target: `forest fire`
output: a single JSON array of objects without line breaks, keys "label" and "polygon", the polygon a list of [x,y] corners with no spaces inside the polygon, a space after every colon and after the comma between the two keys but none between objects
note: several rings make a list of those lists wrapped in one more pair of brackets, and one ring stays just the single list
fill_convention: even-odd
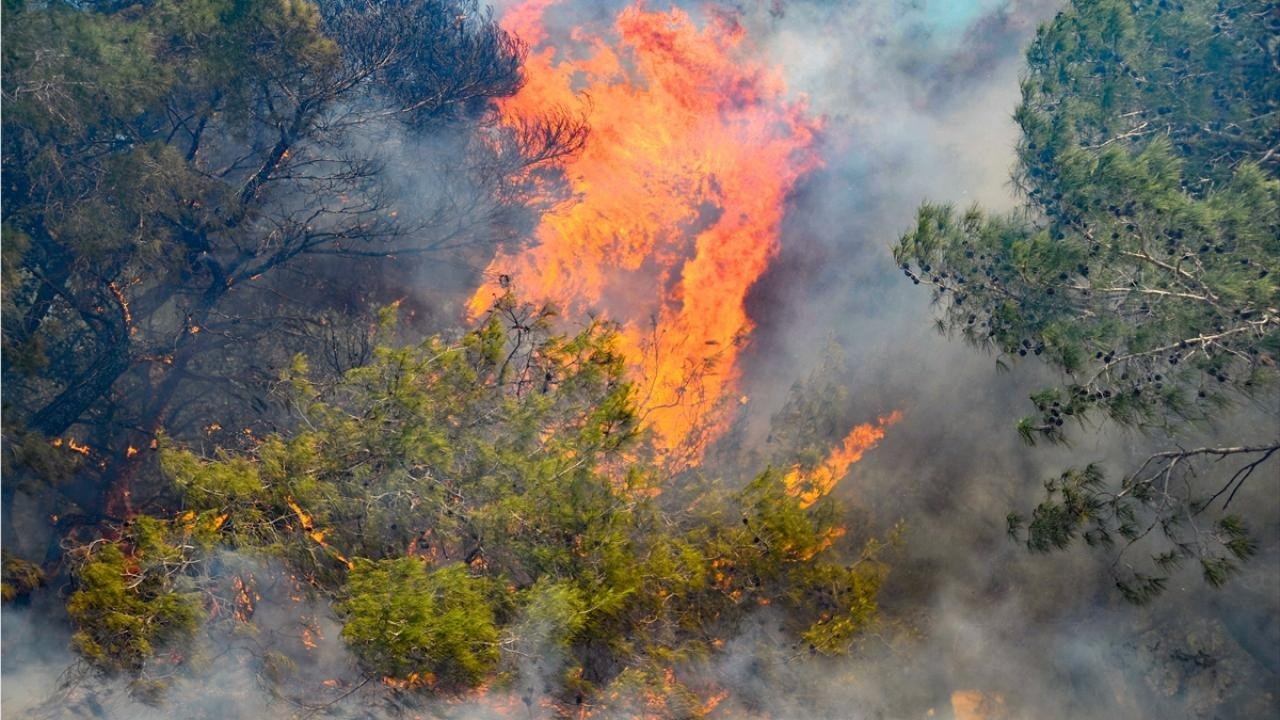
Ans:
[{"label": "forest fire", "polygon": [[667,463],[678,468],[697,461],[706,445],[725,429],[740,373],[737,361],[753,325],[742,302],[779,250],[779,232],[788,193],[819,162],[811,147],[821,123],[806,114],[805,102],[788,100],[780,72],[743,56],[745,31],[730,18],[716,15],[704,29],[682,10],[650,11],[640,4],[623,10],[616,18],[613,37],[593,36],[577,27],[563,44],[543,26],[543,12],[556,0],[530,0],[509,11],[502,24],[535,46],[527,62],[527,84],[502,110],[513,121],[542,107],[587,105],[592,134],[582,154],[566,167],[573,200],[544,218],[530,247],[506,247],[487,268],[495,284],[477,290],[468,308],[474,317],[486,311],[496,295],[511,284],[526,299],[548,299],[572,319],[599,312],[620,325],[623,346],[637,379],[641,410]]}]

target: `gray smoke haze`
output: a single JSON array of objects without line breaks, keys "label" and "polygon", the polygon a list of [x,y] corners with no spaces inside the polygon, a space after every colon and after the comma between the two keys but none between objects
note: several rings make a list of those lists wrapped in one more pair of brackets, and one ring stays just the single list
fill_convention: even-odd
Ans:
[{"label": "gray smoke haze", "polygon": [[[758,318],[754,396],[761,403],[802,375],[832,337],[848,355],[847,383],[862,420],[901,407],[905,417],[844,481],[840,489],[882,527],[900,517],[908,521],[907,538],[882,597],[885,610],[920,633],[915,641],[891,648],[869,644],[857,662],[835,664],[828,683],[806,684],[803,677],[776,684],[770,709],[779,717],[917,717],[950,712],[950,692],[983,691],[990,717],[1263,717],[1280,711],[1274,690],[1280,668],[1280,525],[1280,504],[1263,481],[1251,487],[1252,498],[1241,503],[1265,550],[1235,583],[1215,593],[1190,570],[1176,577],[1169,592],[1148,609],[1121,602],[1106,571],[1111,557],[1079,550],[1048,557],[1031,555],[1005,535],[1004,516],[1011,510],[1026,511],[1042,498],[1042,482],[1068,467],[1101,461],[1114,476],[1167,441],[1105,427],[1077,430],[1072,448],[1025,448],[1017,438],[1012,422],[1028,410],[1027,394],[1053,377],[1030,363],[999,373],[992,359],[932,330],[928,294],[897,273],[888,246],[913,222],[915,209],[923,199],[1006,209],[1015,202],[1007,183],[1017,131],[1010,116],[1018,100],[1022,51],[1039,23],[1051,18],[1061,2],[791,2],[753,16],[753,37],[766,37],[771,60],[785,66],[793,87],[828,117],[826,165],[800,192],[788,221],[782,255],[752,297],[753,316]],[[1277,435],[1279,409],[1247,406],[1232,427],[1218,428],[1219,437],[1263,439]],[[797,696],[812,686],[810,702]]]},{"label": "gray smoke haze", "polygon": [[[925,199],[1008,209],[1015,202],[1007,183],[1017,132],[1012,121],[1024,48],[1038,24],[1051,18],[1062,3],[1048,0],[743,0],[718,4],[745,24],[750,40],[827,121],[821,147],[825,165],[798,188],[784,230],[782,253],[748,301],[757,325],[747,370],[752,442],[764,443],[768,418],[833,338],[846,352],[852,416],[864,421],[898,408],[905,416],[837,489],[865,512],[868,533],[881,533],[900,517],[909,524],[881,599],[886,624],[862,640],[851,659],[814,659],[774,631],[778,623],[765,610],[710,664],[696,668],[731,691],[720,707],[737,716],[785,718],[1190,718],[1275,716],[1280,708],[1280,503],[1258,477],[1237,503],[1262,541],[1262,553],[1225,589],[1212,592],[1188,569],[1152,607],[1126,606],[1112,588],[1105,555],[1078,550],[1047,557],[1031,555],[1005,535],[1005,514],[1037,503],[1045,479],[1070,466],[1100,460],[1114,474],[1162,441],[1107,427],[1077,431],[1072,448],[1026,448],[1013,430],[1013,420],[1027,411],[1026,394],[1051,377],[1031,363],[998,373],[993,360],[933,331],[927,290],[911,286],[895,268],[888,249]],[[166,717],[497,717],[495,706],[513,711],[508,717],[552,717],[538,686],[558,660],[530,647],[514,662],[525,695],[474,706],[419,702],[361,682],[322,603],[294,604],[279,570],[257,567],[264,589],[257,624],[279,631],[270,638],[220,638],[229,650],[204,658],[205,670],[177,685],[163,706],[149,707],[132,699],[121,682],[83,677],[68,690],[57,687],[72,659],[65,629],[31,610],[6,606],[2,614],[5,717],[161,718]],[[319,644],[311,664],[284,669],[304,697],[278,697],[244,655],[296,643],[305,621],[317,625]],[[551,9],[548,27],[605,26],[623,2],[578,1]],[[1280,409],[1252,408],[1221,436],[1268,437],[1280,427]],[[965,715],[976,703],[984,703],[983,715]]]}]

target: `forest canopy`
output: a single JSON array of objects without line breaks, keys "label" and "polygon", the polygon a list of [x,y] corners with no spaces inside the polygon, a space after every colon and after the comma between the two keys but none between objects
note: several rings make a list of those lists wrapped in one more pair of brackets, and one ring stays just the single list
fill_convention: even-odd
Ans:
[{"label": "forest canopy", "polygon": [[[3,32],[3,323],[3,599],[7,611],[40,602],[77,659],[41,710],[50,712],[86,677],[88,714],[103,714],[95,689],[126,687],[131,701],[216,718],[220,705],[166,706],[185,691],[223,693],[227,675],[301,718],[335,713],[347,698],[368,716],[449,715],[458,704],[480,701],[512,716],[714,718],[719,702],[753,718],[781,708],[846,708],[841,693],[776,702],[768,693],[895,679],[931,718],[946,701],[1003,717],[1000,694],[947,689],[916,653],[930,631],[959,645],[992,631],[955,610],[994,599],[983,624],[1050,614],[1015,591],[1005,558],[979,556],[956,572],[980,577],[961,591],[930,575],[965,551],[943,527],[916,527],[896,509],[927,507],[926,524],[982,506],[972,485],[882,508],[835,486],[888,429],[926,404],[909,397],[867,425],[838,343],[806,345],[782,365],[805,379],[770,389],[756,411],[740,366],[716,364],[730,342],[748,364],[774,362],[744,327],[729,339],[675,338],[695,351],[667,363],[656,313],[647,345],[603,309],[568,317],[489,261],[531,246],[543,220],[584,192],[570,163],[614,130],[591,134],[592,100],[511,113],[538,53],[475,0],[5,0]],[[1039,554],[1087,544],[1104,555],[1092,568],[1119,590],[1087,608],[1155,601],[1184,566],[1218,589],[1265,548],[1237,502],[1259,483],[1277,491],[1280,438],[1261,418],[1280,404],[1280,14],[1261,0],[1075,0],[1034,35],[1022,74],[1013,181],[1019,205],[1010,212],[908,200],[915,217],[882,269],[931,288],[939,330],[995,356],[998,367],[1035,363],[1046,380],[1008,431],[1028,444],[1069,449],[1071,467],[1018,482],[1043,500],[974,522]],[[758,122],[750,106],[789,98],[781,79],[749,62],[721,88],[686,81],[703,51],[725,66],[747,32],[736,11],[712,7],[707,32],[680,10],[649,15],[640,3],[621,31],[655,43],[645,62],[672,61],[644,78],[688,92],[718,92],[716,123],[690,112],[691,138],[735,124],[787,138],[785,155],[802,156],[758,232],[803,235],[783,217],[824,192],[813,177],[824,124],[800,100]],[[671,293],[678,273],[711,281],[733,263],[663,264],[746,228],[713,200],[734,186],[697,166],[670,185],[708,200],[671,225],[688,234],[640,259]],[[651,419],[654,395],[709,427],[687,461],[670,462]],[[1144,437],[1136,457],[1093,459],[1084,440],[1117,428]],[[1216,655],[1162,646],[1144,635],[1144,651],[1235,681]],[[762,255],[750,301],[766,316],[779,276],[804,274]],[[628,354],[650,353],[682,380],[665,395]],[[894,495],[926,494],[930,480],[879,467]],[[601,46],[585,54],[605,77],[632,60]],[[643,227],[605,222],[615,244],[651,242]],[[698,377],[731,374],[722,397],[699,396]],[[1137,688],[1159,674],[1138,662],[1116,677]],[[603,308],[647,291],[638,285],[601,293]],[[461,306],[493,289],[493,304],[464,318]],[[893,658],[877,675],[853,657]],[[770,3],[771,22],[798,4]]]},{"label": "forest canopy", "polygon": [[[401,687],[456,691],[509,676],[513,655],[561,658],[561,666],[546,668],[548,684],[561,701],[607,689],[623,671],[661,678],[668,663],[708,658],[756,607],[776,605],[785,630],[805,653],[843,654],[877,615],[877,592],[887,569],[878,540],[853,541],[832,498],[800,498],[775,471],[765,471],[740,489],[694,478],[669,488],[659,466],[646,463],[645,431],[638,426],[633,391],[609,326],[597,323],[570,337],[549,332],[552,313],[505,298],[481,325],[451,344],[437,337],[409,347],[375,347],[371,361],[330,383],[317,382],[300,356],[285,378],[285,393],[299,420],[294,432],[267,437],[249,453],[205,459],[164,440],[160,465],[182,494],[184,511],[170,519],[137,518],[114,542],[91,544],[76,552],[81,585],[68,604],[82,654],[103,669],[154,677],[152,654],[194,641],[195,616],[221,604],[251,624],[254,602],[229,588],[252,580],[215,571],[219,549],[272,559],[333,605],[344,622],[342,635],[367,673]],[[658,684],[664,693],[680,690],[669,676]]]},{"label": "forest canopy", "polygon": [[[1206,582],[1218,587],[1257,547],[1229,502],[1260,467],[1257,480],[1274,483],[1280,438],[1241,430],[1227,445],[1186,446],[1194,428],[1227,421],[1233,412],[1254,402],[1275,407],[1280,330],[1280,77],[1276,57],[1277,19],[1269,3],[1143,2],[1081,1],[1040,29],[1031,47],[1016,120],[1021,130],[1014,181],[1025,205],[1009,215],[926,203],[894,251],[907,278],[932,285],[941,313],[938,326],[1008,361],[1036,358],[1062,373],[1062,383],[1030,395],[1034,413],[1018,422],[1017,431],[1028,442],[1066,443],[1069,431],[1113,423],[1163,435],[1172,446],[1123,470],[1115,482],[1097,465],[1070,469],[1046,483],[1047,497],[1027,518],[1016,512],[1009,516],[1010,533],[1022,534],[1033,551],[1061,550],[1077,539],[1117,553],[1117,585],[1130,600],[1145,601],[1164,588],[1169,572],[1189,559],[1199,564]],[[1136,544],[1151,556],[1146,564],[1129,559]]]}]

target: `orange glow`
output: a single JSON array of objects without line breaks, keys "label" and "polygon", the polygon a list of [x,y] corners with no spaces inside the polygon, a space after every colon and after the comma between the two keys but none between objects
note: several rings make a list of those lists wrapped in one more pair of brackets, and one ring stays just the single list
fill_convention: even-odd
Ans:
[{"label": "orange glow", "polygon": [[90,455],[91,449],[86,445],[79,444],[74,438],[53,438],[49,443],[56,448],[65,447],[70,450],[79,454],[86,456]]},{"label": "orange glow", "polygon": [[701,715],[706,716],[713,712],[719,704],[728,697],[728,691],[721,691],[708,698],[703,704],[701,710]]},{"label": "orange glow", "polygon": [[126,457],[133,457],[139,452],[138,449],[131,445],[126,448]]},{"label": "orange glow", "polygon": [[486,270],[493,283],[477,290],[468,307],[473,318],[482,315],[509,284],[528,301],[550,300],[573,321],[600,312],[621,326],[621,349],[631,361],[641,411],[665,460],[677,468],[698,461],[707,443],[726,429],[740,373],[736,361],[752,329],[743,300],[779,250],[779,234],[787,197],[799,178],[819,164],[811,146],[821,123],[808,116],[803,100],[789,100],[779,71],[748,58],[744,29],[722,17],[701,28],[684,10],[650,11],[640,3],[619,13],[611,33],[596,37],[577,27],[560,47],[551,45],[541,15],[557,0],[527,0],[504,15],[503,25],[534,46],[526,64],[528,82],[518,95],[503,104],[503,113],[511,122],[549,107],[585,108],[592,131],[583,152],[565,166],[572,200],[544,217],[534,240],[524,247],[505,247]]},{"label": "orange glow", "polygon": [[133,319],[129,304],[122,291],[115,282],[109,282],[108,287],[111,292],[120,306],[125,325],[131,335],[136,333],[137,329],[133,324]]},{"label": "orange glow", "polygon": [[384,676],[382,680],[385,685],[402,690],[413,689],[432,686],[435,682],[435,675],[429,672],[418,673],[414,671],[404,678],[399,678],[388,676]]},{"label": "orange glow", "polygon": [[844,439],[841,445],[833,450],[821,466],[811,471],[805,471],[798,465],[792,467],[783,480],[789,494],[800,499],[802,507],[807,508],[819,499],[829,494],[848,471],[849,467],[860,460],[865,452],[875,447],[884,436],[887,428],[898,422],[902,416],[901,411],[894,411],[888,416],[879,418],[876,424],[868,423],[855,426]]},{"label": "orange glow", "polygon": [[353,567],[352,563],[341,553],[324,541],[328,529],[317,529],[310,515],[303,510],[291,497],[286,497],[286,502],[297,516],[305,533],[341,562],[349,568]]},{"label": "orange glow", "polygon": [[1004,698],[998,694],[985,692],[977,690],[954,691],[951,696],[951,701],[953,713],[956,720],[996,720],[1007,717],[1004,706]]},{"label": "orange glow", "polygon": [[254,613],[254,599],[251,595],[254,583],[253,575],[249,575],[247,581],[238,576],[233,578],[232,585],[234,591],[233,602],[233,614],[236,620],[247,623]]}]

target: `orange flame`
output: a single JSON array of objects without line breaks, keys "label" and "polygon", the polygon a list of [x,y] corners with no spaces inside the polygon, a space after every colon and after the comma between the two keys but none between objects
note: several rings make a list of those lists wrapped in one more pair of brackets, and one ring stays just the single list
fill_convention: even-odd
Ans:
[{"label": "orange flame", "polygon": [[325,542],[324,538],[329,531],[326,529],[317,529],[310,515],[303,510],[291,497],[286,497],[286,502],[297,516],[305,533],[347,567],[352,568],[353,564],[340,552]]},{"label": "orange flame", "polygon": [[223,513],[211,518],[210,517],[209,526],[211,531],[216,531],[220,529],[228,518],[230,513]]},{"label": "orange flame", "polygon": [[304,646],[307,650],[315,650],[318,646],[316,640],[319,635],[318,630],[314,631],[310,626],[304,626],[302,632],[301,639]]},{"label": "orange flame", "polygon": [[798,465],[792,467],[783,480],[789,494],[800,499],[801,506],[807,508],[819,499],[829,494],[848,471],[849,467],[860,460],[865,452],[875,447],[884,436],[888,427],[898,422],[902,416],[901,411],[894,411],[888,416],[879,418],[877,424],[867,423],[854,427],[844,439],[841,445],[833,450],[821,466],[811,471],[805,471]]},{"label": "orange flame", "polygon": [[582,153],[565,167],[574,200],[545,216],[530,246],[503,248],[487,269],[495,284],[477,290],[467,308],[474,318],[484,313],[510,283],[529,300],[549,299],[573,319],[600,311],[620,325],[623,350],[633,364],[642,412],[660,451],[677,467],[698,461],[707,443],[725,430],[737,383],[737,358],[753,326],[743,300],[779,250],[779,233],[787,196],[801,176],[819,164],[811,146],[820,123],[807,115],[804,101],[788,101],[780,71],[743,57],[744,30],[723,17],[701,29],[683,10],[650,11],[638,3],[617,15],[613,37],[592,36],[580,27],[571,33],[577,49],[549,46],[541,14],[558,0],[528,0],[505,15],[503,25],[535,46],[527,62],[528,84],[502,107],[511,122],[549,107],[587,105],[592,133]]},{"label": "orange flame", "polygon": [[384,676],[381,681],[386,685],[393,688],[404,690],[415,689],[423,687],[430,687],[434,685],[436,680],[435,675],[430,672],[413,672],[404,678],[398,678],[391,676]]},{"label": "orange flame", "polygon": [[50,444],[56,448],[65,447],[72,451],[85,456],[89,456],[91,452],[90,446],[80,444],[73,438],[67,438],[65,439],[56,437],[50,440]]},{"label": "orange flame", "polygon": [[232,581],[233,595],[233,614],[236,620],[243,622],[248,622],[254,613],[254,600],[257,594],[252,592],[255,584],[253,576],[249,575],[247,581],[239,576],[234,577]]}]

